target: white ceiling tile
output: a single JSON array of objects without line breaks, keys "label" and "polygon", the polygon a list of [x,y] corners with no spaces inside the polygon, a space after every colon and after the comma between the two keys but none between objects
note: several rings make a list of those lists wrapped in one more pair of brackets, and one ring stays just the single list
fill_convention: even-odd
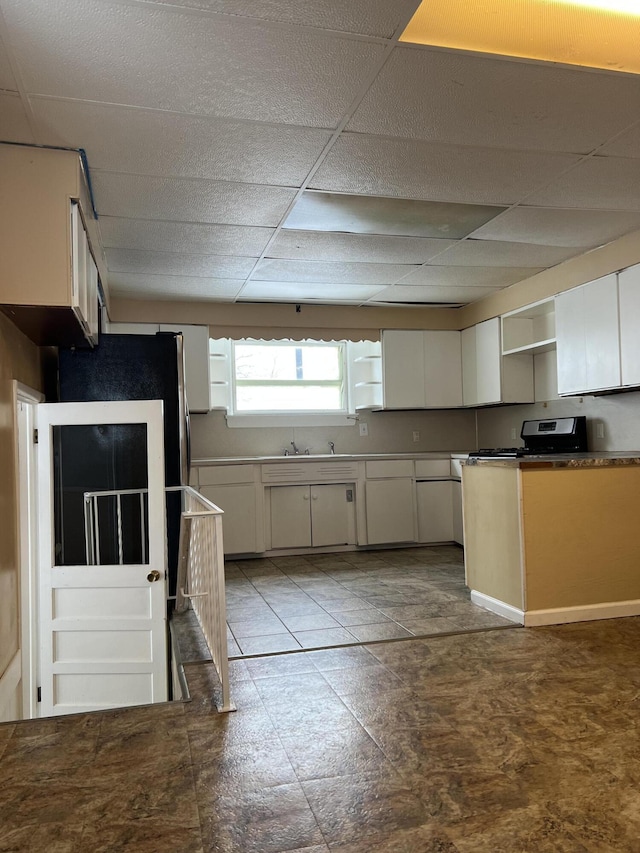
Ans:
[{"label": "white ceiling tile", "polygon": [[107,265],[110,272],[134,273],[173,276],[199,276],[209,278],[246,279],[255,264],[254,258],[213,255],[187,254],[175,252],[145,251],[111,248],[106,250]]},{"label": "white ceiling tile", "polygon": [[633,158],[640,158],[640,123],[637,123],[626,132],[622,134],[599,150],[598,155],[615,156]]},{"label": "white ceiling tile", "polygon": [[109,273],[109,289],[112,296],[126,297],[133,299],[147,298],[227,301],[234,300],[244,281],[184,276],[139,275],[128,273]]},{"label": "white ceiling tile", "polygon": [[[172,0],[174,5],[245,17],[303,25],[318,28],[387,38],[391,37],[400,25],[404,26],[419,4],[419,0],[395,0],[392,4],[387,0],[350,0],[346,3],[333,0],[316,0],[312,3],[302,3],[298,0],[274,0],[258,3],[253,0]],[[165,0],[152,0],[152,2],[165,2]]]},{"label": "white ceiling tile", "polygon": [[239,297],[240,300],[251,300],[266,301],[271,299],[296,301],[319,300],[334,302],[363,302],[382,290],[379,285],[313,284],[297,282],[269,282],[249,281],[243,289]]},{"label": "white ceiling tile", "polygon": [[367,77],[384,56],[384,45],[318,31],[279,28],[250,19],[199,13],[165,5],[100,2],[94,0],[3,0],[3,11],[29,93],[152,107],[191,113],[323,127],[335,127]]},{"label": "white ceiling tile", "polygon": [[455,244],[453,240],[392,236],[352,234],[281,229],[268,251],[268,256],[272,258],[281,258],[315,260],[356,261],[378,263],[423,263]]},{"label": "white ceiling tile", "polygon": [[431,261],[431,264],[438,265],[493,267],[529,267],[542,268],[558,264],[580,253],[580,249],[512,242],[488,241],[476,239],[468,239],[459,242],[452,248]]},{"label": "white ceiling tile", "polygon": [[487,57],[429,48],[397,47],[349,122],[348,130],[483,146],[532,150],[588,153],[636,120],[640,109],[640,79],[636,76],[561,67],[548,64]]},{"label": "white ceiling tile", "polygon": [[0,97],[0,137],[7,142],[15,142],[34,143],[34,139],[21,98],[16,94],[1,92]]},{"label": "white ceiling tile", "polygon": [[527,200],[528,204],[552,207],[585,208],[625,211],[640,211],[640,195],[637,190],[640,183],[640,160],[608,157],[591,157],[543,189],[532,194]]},{"label": "white ceiling tile", "polygon": [[16,85],[8,54],[1,36],[0,37],[0,90],[9,91],[16,90]]},{"label": "white ceiling tile", "polygon": [[251,279],[257,281],[270,281],[308,283],[353,284],[367,284],[388,285],[419,268],[415,265],[318,261],[265,259],[260,261]]},{"label": "white ceiling tile", "polygon": [[569,247],[590,248],[604,244],[640,228],[640,213],[632,213],[613,211],[550,209],[530,207],[515,207],[500,215],[473,233],[473,239],[524,242]]},{"label": "white ceiling tile", "polygon": [[276,226],[295,197],[294,189],[237,183],[127,175],[96,171],[92,175],[92,179],[96,208],[99,215],[130,218],[172,220],[191,222],[264,226]]},{"label": "white ceiling tile", "polygon": [[519,268],[512,267],[502,268],[495,267],[443,266],[435,266],[429,265],[420,268],[402,280],[401,285],[463,286],[468,287],[505,287],[527,278],[537,273],[541,270],[529,267]]},{"label": "white ceiling tile", "polygon": [[283,223],[284,228],[420,237],[437,238],[444,237],[457,238],[465,236],[503,210],[497,206],[454,204],[403,198],[373,197],[369,195],[354,195],[313,191],[304,191]]},{"label": "white ceiling tile", "polygon": [[107,171],[162,176],[193,177],[264,184],[300,186],[330,138],[329,131],[288,126],[275,126],[208,117],[186,116],[172,113],[82,102],[33,98],[32,107],[40,128],[40,141],[45,144],[85,148],[90,168]]},{"label": "white ceiling tile", "polygon": [[198,254],[233,255],[254,258],[259,257],[274,232],[272,228],[228,225],[210,225],[197,223],[167,222],[148,220],[135,220],[104,216],[100,216],[99,224],[103,245],[107,247],[145,250],[162,252],[166,250]]},{"label": "white ceiling tile", "polygon": [[556,178],[565,170],[579,161],[579,157],[571,155],[470,148],[432,144],[416,140],[397,140],[354,134],[342,134],[310,182],[310,187],[323,190],[450,202],[505,205],[518,202],[528,193]]},{"label": "white ceiling tile", "polygon": [[423,304],[436,303],[461,304],[474,302],[499,290],[501,288],[491,287],[438,286],[407,286],[395,285],[378,293],[371,302],[375,304],[386,303],[407,303]]}]

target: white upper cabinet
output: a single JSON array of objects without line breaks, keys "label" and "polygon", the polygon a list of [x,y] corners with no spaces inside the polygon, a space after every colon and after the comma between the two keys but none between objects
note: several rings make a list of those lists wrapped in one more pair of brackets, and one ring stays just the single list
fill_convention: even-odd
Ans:
[{"label": "white upper cabinet", "polygon": [[617,274],[611,274],[560,294],[556,298],[556,321],[558,388],[559,395],[573,395],[621,387],[620,342]]},{"label": "white upper cabinet", "polygon": [[503,403],[533,402],[533,364],[529,355],[516,355],[503,358],[502,353],[500,319],[496,317],[462,331],[463,398],[465,407]]},{"label": "white upper cabinet", "polygon": [[640,264],[621,271],[618,275],[619,293],[621,376],[621,385],[626,386],[640,386]]},{"label": "white upper cabinet", "polygon": [[458,331],[419,331],[385,330],[382,334],[383,404],[385,408],[446,408],[462,406],[461,338]]}]

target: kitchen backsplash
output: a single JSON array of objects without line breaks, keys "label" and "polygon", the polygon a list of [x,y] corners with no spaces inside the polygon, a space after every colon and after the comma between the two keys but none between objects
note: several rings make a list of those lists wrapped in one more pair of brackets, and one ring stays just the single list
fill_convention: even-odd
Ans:
[{"label": "kitchen backsplash", "polygon": [[[281,455],[293,440],[302,453],[308,447],[311,453],[324,453],[329,451],[328,442],[333,440],[336,453],[368,453],[450,451],[464,451],[476,448],[476,427],[475,412],[470,410],[448,410],[442,411],[378,412],[363,412],[354,426],[328,427],[305,427],[293,428],[269,427],[228,429],[223,411],[215,411],[208,414],[192,414],[191,422],[192,459],[200,458],[261,455]],[[361,436],[357,423],[367,423],[368,436]],[[414,442],[414,432],[418,432],[418,440]]]}]

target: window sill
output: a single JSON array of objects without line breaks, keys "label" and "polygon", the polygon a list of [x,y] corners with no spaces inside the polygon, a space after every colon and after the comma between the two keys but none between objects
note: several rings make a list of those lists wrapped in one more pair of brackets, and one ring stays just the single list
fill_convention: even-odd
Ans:
[{"label": "window sill", "polygon": [[227,426],[231,428],[289,427],[311,427],[318,426],[322,427],[337,426],[354,426],[358,418],[356,414],[337,413],[293,413],[271,414],[246,414],[226,415]]}]

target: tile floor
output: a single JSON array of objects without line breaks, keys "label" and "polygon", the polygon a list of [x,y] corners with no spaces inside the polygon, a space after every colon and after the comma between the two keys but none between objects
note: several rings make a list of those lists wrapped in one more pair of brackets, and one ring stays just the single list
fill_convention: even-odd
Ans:
[{"label": "tile floor", "polygon": [[[226,583],[229,654],[231,658],[328,647],[497,627],[514,627],[513,623],[471,603],[470,594],[464,583],[463,550],[455,546],[278,557],[227,562]],[[195,638],[190,641],[180,626],[182,660],[198,660],[209,657],[206,647]]]},{"label": "tile floor", "polygon": [[0,851],[16,853],[536,853],[638,853],[640,849],[640,738],[638,722],[640,687],[640,617],[546,628],[480,632],[232,661],[231,668],[237,713],[217,715],[211,697],[218,689],[209,663],[186,666],[193,701],[0,726]]}]

